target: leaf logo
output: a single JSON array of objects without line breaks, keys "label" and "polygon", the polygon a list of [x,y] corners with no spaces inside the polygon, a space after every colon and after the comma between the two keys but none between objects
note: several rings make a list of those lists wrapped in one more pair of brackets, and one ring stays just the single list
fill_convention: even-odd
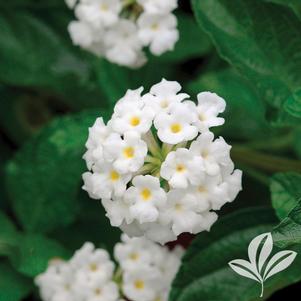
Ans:
[{"label": "leaf logo", "polygon": [[248,249],[248,253],[249,261],[241,259],[236,259],[229,262],[229,266],[238,274],[242,276],[256,281],[261,284],[261,293],[260,297],[263,297],[264,289],[264,283],[267,279],[289,267],[294,260],[297,254],[296,252],[289,250],[280,251],[273,256],[269,259],[273,248],[273,241],[271,233],[264,233],[254,238],[250,243]]}]

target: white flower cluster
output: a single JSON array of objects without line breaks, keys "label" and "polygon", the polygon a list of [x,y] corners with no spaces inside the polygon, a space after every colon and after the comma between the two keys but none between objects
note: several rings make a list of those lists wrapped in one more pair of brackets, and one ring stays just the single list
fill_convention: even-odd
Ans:
[{"label": "white flower cluster", "polygon": [[119,300],[119,292],[117,284],[112,281],[115,267],[114,264],[111,260],[107,251],[100,249],[95,249],[93,243],[85,243],[81,249],[79,249],[69,261],[57,260],[53,260],[49,265],[47,270],[42,274],[36,277],[35,282],[40,290],[40,295],[43,301],[115,301]]},{"label": "white flower cluster", "polygon": [[105,57],[110,61],[117,64],[132,67],[140,67],[147,61],[142,47],[149,47],[151,53],[155,55],[160,55],[169,50],[172,50],[179,37],[177,26],[177,18],[171,13],[177,6],[177,0],[81,0],[77,1],[73,0],[66,0],[68,6],[73,9],[78,20],[70,22],[68,29],[74,44],[90,51],[99,56]]},{"label": "white flower cluster", "polygon": [[95,249],[93,243],[85,243],[81,249],[79,249],[69,261],[65,261],[57,259],[51,261],[46,271],[36,277],[35,282],[39,288],[42,301],[123,301],[124,296],[127,300],[136,301],[167,301],[171,283],[180,265],[180,258],[183,252],[183,248],[177,247],[171,251],[143,238],[135,238],[131,239],[124,235],[122,235],[122,243],[117,244],[114,249],[115,257],[119,264],[119,268],[115,270],[114,264],[110,259],[108,253],[102,249]]},{"label": "white flower cluster", "polygon": [[180,83],[163,79],[160,83],[153,86],[147,94],[141,96],[143,88],[128,91],[125,96],[116,103],[111,120],[106,125],[100,117],[89,130],[89,137],[86,144],[87,150],[84,156],[89,171],[83,174],[84,188],[93,199],[101,199],[112,226],[117,226],[130,236],[145,236],[154,241],[162,243],[175,240],[178,235],[184,232],[196,233],[206,230],[208,231],[217,218],[215,211],[220,209],[225,203],[233,201],[241,188],[241,170],[234,170],[234,165],[230,157],[230,147],[221,136],[214,140],[214,135],[209,129],[224,123],[224,119],[217,116],[225,110],[225,101],[215,93],[205,92],[198,94],[198,103],[191,102],[187,93],[180,93],[181,88]]},{"label": "white flower cluster", "polygon": [[135,301],[168,301],[168,297],[171,284],[177,272],[181,262],[181,257],[183,253],[183,249],[179,246],[171,251],[166,247],[159,246],[159,245],[144,238],[130,238],[123,234],[122,239],[122,243],[118,243],[115,247],[114,252],[115,257],[121,267],[122,275],[122,284],[121,288],[124,295],[128,300]]}]

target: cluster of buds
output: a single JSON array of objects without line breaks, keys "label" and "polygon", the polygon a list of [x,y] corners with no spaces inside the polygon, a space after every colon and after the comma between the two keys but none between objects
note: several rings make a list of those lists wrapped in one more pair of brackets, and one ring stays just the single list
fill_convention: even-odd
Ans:
[{"label": "cluster of buds", "polygon": [[149,92],[142,96],[143,88],[128,90],[124,97],[117,102],[111,118],[106,125],[100,117],[89,130],[89,137],[86,144],[87,150],[84,156],[89,171],[83,174],[84,188],[93,199],[101,199],[112,226],[117,226],[130,236],[142,236],[162,244],[176,239],[179,234],[186,232],[195,234],[206,230],[208,231],[217,218],[216,212],[227,202],[232,202],[241,189],[241,170],[234,170],[234,165],[230,157],[230,147],[222,137],[215,139],[209,128],[224,124],[224,119],[217,116],[225,110],[226,102],[215,93],[203,92],[197,95],[197,104],[191,101],[187,93],[181,93],[180,83],[163,79],[160,83],[154,85]]},{"label": "cluster of buds", "polygon": [[183,253],[183,249],[179,246],[172,250],[161,246],[144,238],[130,238],[126,235],[122,235],[122,242],[116,245],[114,251],[115,258],[119,264],[122,277],[122,281],[121,290],[128,300],[135,301],[168,301],[168,297],[171,285],[181,263],[181,257]]},{"label": "cluster of buds", "polygon": [[37,276],[35,280],[36,285],[39,287],[41,299],[45,301],[116,301],[120,300],[118,286],[113,280],[115,265],[110,259],[108,252],[102,249],[96,249],[92,243],[86,242],[74,255],[69,261],[65,261],[57,259],[52,260],[44,273]]},{"label": "cluster of buds", "polygon": [[82,248],[75,252],[74,256],[69,261],[57,260],[51,261],[46,271],[35,279],[35,282],[39,288],[41,297],[43,301],[120,301],[128,300],[135,301],[167,301],[171,283],[177,271],[180,264],[180,257],[183,252],[181,248],[177,248],[172,251],[158,245],[143,238],[135,238],[131,239],[123,235],[122,242],[116,245],[114,251],[119,266],[116,270],[114,263],[110,260],[109,255],[104,249],[96,249],[92,243],[85,243]]},{"label": "cluster of buds", "polygon": [[143,47],[149,47],[150,52],[155,55],[160,55],[167,51],[172,50],[179,37],[177,26],[177,19],[171,12],[177,8],[177,0],[81,0],[77,1],[73,0],[66,0],[69,7],[74,9],[77,20],[70,23],[68,29],[74,44],[79,46],[99,56],[107,58],[110,61],[117,64],[135,68],[143,65],[146,61],[146,57],[143,51]]}]

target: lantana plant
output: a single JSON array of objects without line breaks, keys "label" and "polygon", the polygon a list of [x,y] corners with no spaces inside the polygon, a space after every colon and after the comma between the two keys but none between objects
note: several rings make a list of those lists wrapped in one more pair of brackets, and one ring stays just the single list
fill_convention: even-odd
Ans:
[{"label": "lantana plant", "polygon": [[103,249],[97,249],[92,243],[87,242],[67,261],[55,259],[50,262],[46,271],[36,277],[35,281],[37,286],[39,287],[40,295],[43,301],[121,301],[125,299],[133,301],[167,301],[171,283],[180,265],[180,259],[183,253],[183,249],[179,246],[170,251],[167,247],[163,247],[143,238],[135,238],[131,239],[123,234],[121,242],[116,244],[114,249],[114,253],[117,265],[111,260],[108,252]]},{"label": "lantana plant", "polygon": [[147,60],[143,50],[144,47],[148,47],[151,53],[158,56],[169,50],[173,50],[175,44],[179,38],[179,33],[177,29],[177,19],[172,12],[178,5],[176,0],[87,0],[73,1],[75,0],[67,1],[68,6],[74,10],[77,20],[70,23],[68,27],[73,43],[101,57],[105,57],[110,61],[117,64],[132,67],[141,67]]},{"label": "lantana plant", "polygon": [[202,92],[197,95],[197,103],[190,100],[189,95],[181,92],[181,85],[177,82],[164,80],[154,85],[147,94],[141,95],[143,88],[128,91],[116,104],[111,118],[106,125],[100,116],[89,130],[89,137],[86,144],[87,150],[84,156],[89,171],[83,174],[84,188],[92,198],[101,200],[112,226],[117,226],[130,236],[142,236],[162,244],[175,240],[179,234],[186,232],[197,234],[202,231],[208,231],[217,218],[216,212],[227,202],[232,202],[241,188],[241,171],[234,168],[230,155],[230,147],[222,137],[214,138],[214,134],[210,131],[211,127],[222,125],[225,120],[218,115],[225,110],[226,101],[213,92]]}]

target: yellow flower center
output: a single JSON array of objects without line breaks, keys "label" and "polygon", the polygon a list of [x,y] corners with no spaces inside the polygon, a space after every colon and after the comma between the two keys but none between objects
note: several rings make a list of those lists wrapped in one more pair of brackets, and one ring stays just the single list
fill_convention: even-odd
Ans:
[{"label": "yellow flower center", "polygon": [[146,201],[150,199],[152,194],[151,193],[151,192],[148,188],[144,188],[141,192],[141,196],[144,201]]},{"label": "yellow flower center", "polygon": [[134,157],[134,154],[135,152],[133,147],[126,147],[125,149],[124,147],[123,153],[125,157],[129,159]]},{"label": "yellow flower center", "polygon": [[130,259],[134,261],[138,260],[139,256],[137,253],[131,253],[129,257]]},{"label": "yellow flower center", "polygon": [[98,270],[98,266],[94,263],[91,263],[90,265],[90,269],[93,273],[94,272]]},{"label": "yellow flower center", "polygon": [[201,156],[204,158],[208,157],[209,153],[209,151],[205,149],[205,151],[204,149],[201,153]]},{"label": "yellow flower center", "polygon": [[138,279],[138,281],[137,279],[134,283],[135,288],[139,290],[142,290],[144,287],[145,286],[144,281]]},{"label": "yellow flower center", "polygon": [[171,128],[172,133],[176,133],[175,134],[180,132],[182,129],[182,128],[181,124],[177,123],[175,123],[171,125],[170,130]]},{"label": "yellow flower center", "polygon": [[182,211],[183,208],[181,204],[176,204],[175,206],[175,210],[178,211]]},{"label": "yellow flower center", "polygon": [[202,113],[200,113],[199,116],[199,120],[201,121],[205,121],[206,120],[206,116]]},{"label": "yellow flower center", "polygon": [[70,284],[65,284],[64,287],[65,290],[68,291],[69,291],[71,287],[70,288]]},{"label": "yellow flower center", "polygon": [[155,23],[154,22],[151,26],[151,28],[153,31],[157,31],[159,28],[159,24]]},{"label": "yellow flower center", "polygon": [[130,124],[133,126],[138,126],[140,123],[140,118],[136,116],[133,116],[130,120]]},{"label": "yellow flower center", "polygon": [[176,168],[176,171],[180,173],[184,172],[186,169],[186,167],[184,165],[180,164],[178,164]]},{"label": "yellow flower center", "polygon": [[101,289],[97,288],[95,290],[95,295],[99,295],[97,296],[101,295]]},{"label": "yellow flower center", "polygon": [[112,181],[116,181],[119,180],[120,176],[119,173],[118,173],[114,170],[113,171],[112,170],[110,174],[110,178]]},{"label": "yellow flower center", "polygon": [[107,4],[104,3],[100,5],[100,10],[103,11],[108,11],[109,8]]},{"label": "yellow flower center", "polygon": [[200,193],[204,193],[208,191],[207,190],[204,186],[200,186],[199,185],[198,190]]},{"label": "yellow flower center", "polygon": [[160,104],[161,108],[163,108],[163,109],[168,107],[169,102],[167,101],[169,100],[165,99],[161,101]]}]

